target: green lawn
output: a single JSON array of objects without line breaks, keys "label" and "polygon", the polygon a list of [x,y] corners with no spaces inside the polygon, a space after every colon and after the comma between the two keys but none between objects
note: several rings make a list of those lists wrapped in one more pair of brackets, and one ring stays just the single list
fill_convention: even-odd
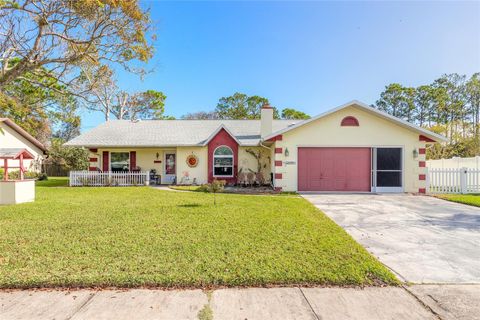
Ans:
[{"label": "green lawn", "polygon": [[63,187],[68,186],[68,177],[51,177],[47,179],[49,180],[36,181],[36,186],[39,187]]},{"label": "green lawn", "polygon": [[480,207],[480,194],[470,194],[466,195],[456,194],[448,194],[444,195],[439,195],[436,197],[446,200],[454,202],[466,204],[468,205]]},{"label": "green lawn", "polygon": [[218,206],[213,206],[212,195],[206,193],[162,191],[147,187],[117,188],[86,188],[50,187],[55,179],[51,178],[48,183],[38,183],[36,203],[0,207],[0,287],[12,288],[68,286],[72,287],[99,286],[133,287],[137,286],[180,287],[244,286],[284,284],[361,285],[398,283],[393,275],[340,228],[301,197],[255,196],[225,194],[217,195]]}]

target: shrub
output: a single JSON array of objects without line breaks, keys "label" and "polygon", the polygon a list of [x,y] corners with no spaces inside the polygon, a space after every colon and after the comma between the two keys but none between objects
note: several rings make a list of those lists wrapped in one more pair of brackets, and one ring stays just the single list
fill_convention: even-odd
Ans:
[{"label": "shrub", "polygon": [[[20,171],[18,170],[9,170],[8,173],[9,179],[12,180],[16,180],[20,179]],[[25,171],[24,178],[27,179],[35,179],[39,177],[39,175],[37,172],[31,171],[27,171],[26,173]],[[4,171],[3,167],[1,170],[0,168],[0,180],[3,180]]]},{"label": "shrub", "polygon": [[42,173],[38,175],[38,180],[42,181],[44,180],[48,180],[48,177],[46,173]]}]

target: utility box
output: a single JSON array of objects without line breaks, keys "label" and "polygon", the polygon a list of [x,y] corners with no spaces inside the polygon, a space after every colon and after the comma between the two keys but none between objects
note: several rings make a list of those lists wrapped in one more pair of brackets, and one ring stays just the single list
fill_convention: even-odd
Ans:
[{"label": "utility box", "polygon": [[33,202],[35,199],[35,180],[10,180],[8,181],[0,181],[0,205],[12,204],[16,204],[28,202]]}]

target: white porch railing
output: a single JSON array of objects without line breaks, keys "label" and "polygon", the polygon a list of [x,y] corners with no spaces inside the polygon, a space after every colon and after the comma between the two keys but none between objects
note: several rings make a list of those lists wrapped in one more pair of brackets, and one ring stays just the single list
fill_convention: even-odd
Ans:
[{"label": "white porch railing", "polygon": [[136,186],[149,185],[149,180],[150,176],[148,171],[140,172],[115,172],[77,171],[70,171],[69,182],[69,186]]},{"label": "white porch railing", "polygon": [[458,168],[445,169],[428,168],[427,179],[427,193],[457,193],[461,194],[474,193],[480,193],[480,170],[465,168],[456,169]]}]

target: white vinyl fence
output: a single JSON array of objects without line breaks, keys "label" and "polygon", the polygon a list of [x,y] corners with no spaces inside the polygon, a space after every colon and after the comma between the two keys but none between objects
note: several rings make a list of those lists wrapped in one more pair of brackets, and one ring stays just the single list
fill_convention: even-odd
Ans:
[{"label": "white vinyl fence", "polygon": [[472,193],[480,193],[480,170],[468,168],[452,168],[446,169],[432,168],[428,168],[427,181],[427,193],[459,193],[463,194]]},{"label": "white vinyl fence", "polygon": [[428,168],[437,169],[445,169],[456,168],[454,169],[466,168],[480,170],[480,155],[475,157],[469,157],[463,158],[459,157],[455,157],[448,159],[443,159],[427,160],[426,162]]},{"label": "white vinyl fence", "polygon": [[70,171],[70,178],[69,182],[70,186],[136,186],[149,185],[149,171],[141,172],[115,172],[77,171]]}]

